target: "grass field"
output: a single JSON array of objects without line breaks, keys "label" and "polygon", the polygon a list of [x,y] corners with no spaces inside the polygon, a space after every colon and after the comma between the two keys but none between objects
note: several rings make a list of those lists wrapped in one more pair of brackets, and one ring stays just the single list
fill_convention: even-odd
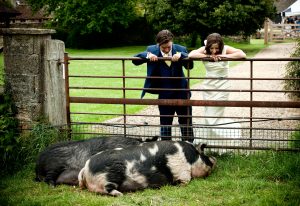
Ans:
[{"label": "grass field", "polygon": [[105,206],[109,205],[114,206],[178,206],[228,206],[261,206],[296,206],[300,205],[300,155],[296,153],[263,152],[251,155],[225,155],[217,158],[217,168],[211,175],[205,179],[198,179],[192,180],[187,186],[165,186],[160,189],[149,189],[132,193],[128,193],[121,197],[115,197],[103,196],[83,190],[78,187],[60,186],[53,188],[44,183],[34,182],[34,169],[32,164],[26,169],[18,172],[12,176],[0,179],[0,205],[8,205],[29,206],[34,205],[53,206],[68,205],[73,206],[78,205],[101,206]]}]

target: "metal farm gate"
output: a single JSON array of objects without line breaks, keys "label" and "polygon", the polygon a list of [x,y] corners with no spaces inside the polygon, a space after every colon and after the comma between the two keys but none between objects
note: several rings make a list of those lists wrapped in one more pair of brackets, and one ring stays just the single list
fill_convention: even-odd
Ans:
[{"label": "metal farm gate", "polygon": [[[136,58],[125,58],[71,57],[66,52],[64,63],[68,124],[72,138],[91,136],[123,135],[127,137],[148,138],[160,135],[159,115],[157,105],[191,105],[193,109],[193,123],[189,126],[193,128],[196,141],[207,143],[207,147],[219,151],[266,150],[270,149],[300,151],[300,142],[295,137],[300,134],[299,113],[300,101],[290,101],[285,94],[299,92],[299,90],[285,90],[280,87],[272,87],[272,83],[277,82],[300,80],[295,78],[291,79],[283,78],[281,74],[273,71],[270,76],[259,76],[259,70],[273,68],[265,68],[261,62],[271,62],[275,64],[290,61],[300,61],[300,58],[250,58],[239,60],[225,59],[221,61],[243,61],[244,72],[240,72],[226,78],[232,82],[237,82],[230,89],[218,91],[230,92],[230,101],[205,101],[199,95],[203,91],[209,91],[197,86],[201,81],[209,78],[201,77],[199,69],[193,68],[199,72],[187,70],[186,75],[190,88],[185,90],[192,93],[191,100],[173,99],[157,99],[156,95],[147,95],[141,100],[140,95],[146,75],[146,64],[137,67],[130,62]],[[221,106],[226,107],[224,117],[233,121],[220,125],[207,125],[202,122],[206,118],[218,118],[214,116],[203,116],[203,106]],[[172,128],[172,138],[180,141],[180,129],[175,116]],[[216,133],[222,133],[222,139],[210,132],[213,128]],[[203,59],[194,59],[195,64],[200,64]],[[135,74],[134,76],[128,75],[128,71]],[[168,59],[159,57],[159,61]],[[192,76],[192,72],[197,73]],[[264,85],[269,85],[265,89]],[[118,67],[114,66],[119,63]]]}]

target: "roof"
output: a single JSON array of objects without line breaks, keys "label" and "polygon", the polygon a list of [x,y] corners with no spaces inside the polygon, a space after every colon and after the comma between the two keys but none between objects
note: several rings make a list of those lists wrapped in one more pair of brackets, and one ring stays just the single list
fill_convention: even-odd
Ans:
[{"label": "roof", "polygon": [[295,2],[297,1],[295,0],[276,0],[274,4],[278,13],[280,13],[285,9]]},{"label": "roof", "polygon": [[295,2],[287,8],[282,11],[283,12],[285,13],[285,16],[295,16],[300,15],[300,0],[298,0]]},{"label": "roof", "polygon": [[21,14],[20,13],[20,12],[15,9],[9,5],[4,3],[5,2],[0,2],[0,16],[3,17],[13,17]]},{"label": "roof", "polygon": [[25,4],[21,4],[16,6],[16,10],[22,14],[20,15],[15,17],[15,19],[44,19],[48,18],[42,10],[36,11],[38,12],[33,12],[31,8],[27,5]]}]

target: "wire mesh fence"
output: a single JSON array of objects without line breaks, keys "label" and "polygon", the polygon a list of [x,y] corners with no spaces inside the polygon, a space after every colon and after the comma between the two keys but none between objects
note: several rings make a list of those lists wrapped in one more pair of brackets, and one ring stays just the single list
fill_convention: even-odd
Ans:
[{"label": "wire mesh fence", "polygon": [[[291,151],[300,151],[300,141],[299,137],[300,133],[300,129],[252,128],[253,129],[245,128],[239,128],[217,127],[197,125],[193,125],[194,135],[194,144],[204,143],[208,149],[219,153],[234,152],[248,152],[262,150]],[[160,125],[129,125],[106,123],[79,123],[81,124],[62,125],[60,131],[68,131],[70,139],[84,139],[98,136],[99,137],[124,136],[124,138],[128,137],[141,139],[145,141],[157,137],[161,140],[164,140],[160,135]],[[172,128],[172,140],[182,140],[180,125],[170,125]],[[221,133],[223,138],[219,138],[214,134],[220,134]]]}]

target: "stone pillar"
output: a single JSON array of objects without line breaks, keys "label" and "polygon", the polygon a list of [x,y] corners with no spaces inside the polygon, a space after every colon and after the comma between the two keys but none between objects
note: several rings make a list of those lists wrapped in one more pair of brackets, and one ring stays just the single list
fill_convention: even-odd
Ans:
[{"label": "stone pillar", "polygon": [[[12,97],[16,105],[18,113],[17,118],[21,121],[23,125],[29,123],[36,122],[41,118],[47,118],[51,124],[61,124],[66,123],[65,117],[61,117],[60,120],[54,120],[53,116],[48,114],[52,112],[60,113],[60,115],[64,115],[65,112],[61,113],[62,109],[54,111],[49,109],[51,104],[50,100],[53,99],[53,105],[56,109],[58,103],[62,108],[64,100],[54,101],[57,92],[61,93],[57,98],[62,98],[61,94],[64,94],[64,87],[62,84],[62,71],[59,58],[64,51],[64,46],[59,46],[63,51],[58,51],[56,46],[53,47],[51,42],[51,34],[55,33],[55,30],[43,29],[37,29],[33,28],[29,29],[17,28],[0,29],[4,39],[4,60],[5,82],[5,88],[12,93]],[[58,87],[49,86],[49,81],[51,85],[57,83]],[[49,91],[50,88],[59,90],[61,91]],[[49,48],[55,49],[53,51],[47,50]],[[49,67],[54,65],[54,69]],[[51,63],[55,60],[55,64]]]}]

